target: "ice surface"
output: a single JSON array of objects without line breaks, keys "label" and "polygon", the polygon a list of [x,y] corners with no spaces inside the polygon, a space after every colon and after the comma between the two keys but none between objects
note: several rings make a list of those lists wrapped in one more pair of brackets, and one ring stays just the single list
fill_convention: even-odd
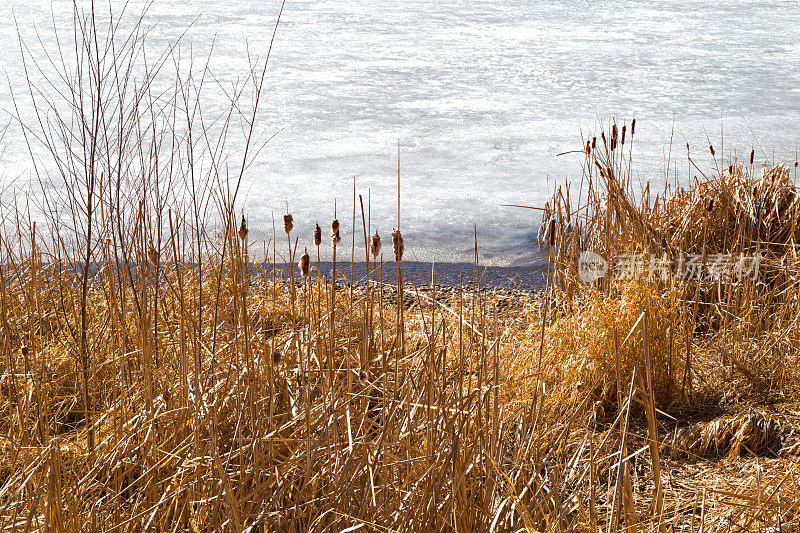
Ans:
[{"label": "ice surface", "polygon": [[[725,157],[735,148],[744,160],[753,146],[759,160],[794,161],[800,134],[800,11],[795,0],[765,2],[686,0],[646,2],[414,0],[401,2],[377,2],[373,0],[287,1],[273,51],[259,123],[265,136],[279,132],[245,173],[241,208],[249,215],[253,238],[270,238],[273,212],[280,218],[287,198],[298,229],[308,243],[315,220],[328,227],[336,197],[349,253],[353,175],[362,194],[372,193],[372,226],[387,238],[395,221],[396,148],[400,141],[403,184],[402,226],[409,260],[470,261],[475,224],[484,261],[507,265],[530,261],[537,212],[499,206],[508,203],[542,205],[555,183],[580,176],[580,157],[556,154],[581,147],[581,140],[615,115],[620,119],[637,118],[634,154],[635,170],[640,176],[663,180],[665,155],[674,124],[673,166],[682,180],[689,177],[684,145],[689,142],[701,168],[712,168],[708,141],[721,151],[720,131],[724,128]],[[223,88],[244,77],[250,56],[264,56],[279,7],[278,1],[155,1],[145,22],[154,25],[147,45],[158,50],[190,26],[181,50],[202,58],[217,37],[211,67]],[[9,83],[0,83],[0,109],[11,111],[10,85],[19,96],[24,90],[15,16],[25,40],[35,40],[34,27],[51,46],[53,25],[67,34],[72,22],[72,1],[37,2],[0,0],[0,58]],[[5,194],[27,188],[31,165],[18,127],[11,124],[2,142],[0,177]],[[210,88],[208,95],[222,109],[227,104],[222,90]],[[137,13],[142,3],[132,2],[127,11]]]}]

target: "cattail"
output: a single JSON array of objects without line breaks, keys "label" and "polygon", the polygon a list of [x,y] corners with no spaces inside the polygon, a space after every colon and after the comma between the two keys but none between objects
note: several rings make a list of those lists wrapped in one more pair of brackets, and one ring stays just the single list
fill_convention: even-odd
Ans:
[{"label": "cattail", "polygon": [[289,235],[293,228],[293,219],[292,215],[288,213],[284,215],[284,230],[287,235]]},{"label": "cattail", "polygon": [[322,241],[322,232],[320,226],[316,223],[313,234],[314,242],[315,246],[320,246]]},{"label": "cattail", "polygon": [[301,271],[302,278],[307,278],[309,274],[310,262],[310,257],[308,253],[306,248],[304,252],[299,261],[299,267]]},{"label": "cattail", "polygon": [[393,250],[395,258],[398,263],[401,262],[404,249],[404,242],[401,234],[399,229],[393,229],[392,234],[391,232],[393,246]]},{"label": "cattail", "polygon": [[794,166],[796,169],[798,166],[798,161],[795,161]]},{"label": "cattail", "polygon": [[622,130],[621,141],[621,145],[623,145],[624,147],[625,141],[626,131],[626,127],[627,126],[623,125]]},{"label": "cattail", "polygon": [[282,354],[280,350],[276,348],[273,352],[273,363],[276,364],[280,363],[280,362],[282,358]]},{"label": "cattail", "polygon": [[374,258],[377,258],[381,248],[381,239],[376,229],[376,233],[372,236],[371,241],[370,250]]},{"label": "cattail", "polygon": [[732,176],[733,172],[733,165],[729,165],[729,170],[728,168],[729,174],[731,174]]},{"label": "cattail", "polygon": [[632,121],[631,125],[631,129],[630,133],[631,137],[633,136],[635,131],[636,120],[635,117]]},{"label": "cattail", "polygon": [[29,353],[29,349],[28,346],[23,344],[20,348],[21,354],[23,357],[27,357]]},{"label": "cattail", "polygon": [[339,233],[339,221],[336,219],[334,219],[331,224],[331,243],[333,248],[336,248],[337,244],[342,240]]},{"label": "cattail", "polygon": [[548,232],[548,243],[550,247],[554,246],[555,242],[556,224],[556,223],[555,219],[551,219],[550,222]]},{"label": "cattail", "polygon": [[618,133],[617,125],[613,124],[612,128],[611,139],[611,150],[614,151],[617,145]]},{"label": "cattail", "polygon": [[601,132],[601,139],[603,142],[604,146],[608,146],[604,132]]},{"label": "cattail", "polygon": [[591,153],[591,141],[587,140],[585,151],[585,152],[588,157]]},{"label": "cattail", "polygon": [[751,149],[750,160],[750,164],[752,167],[754,160],[754,149]]},{"label": "cattail", "polygon": [[591,146],[593,150],[596,148],[596,137],[593,137]]},{"label": "cattail", "polygon": [[159,255],[151,241],[149,245],[148,252],[148,256],[149,260],[154,266],[157,265],[159,259]]},{"label": "cattail", "polygon": [[712,197],[709,201],[708,206],[708,211],[710,212],[713,210],[714,206],[714,200]]},{"label": "cattail", "polygon": [[713,158],[715,155],[715,151],[713,145],[709,145],[710,152]]},{"label": "cattail", "polygon": [[244,216],[243,214],[238,232],[238,234],[239,238],[243,241],[247,238],[248,232],[247,224]]}]

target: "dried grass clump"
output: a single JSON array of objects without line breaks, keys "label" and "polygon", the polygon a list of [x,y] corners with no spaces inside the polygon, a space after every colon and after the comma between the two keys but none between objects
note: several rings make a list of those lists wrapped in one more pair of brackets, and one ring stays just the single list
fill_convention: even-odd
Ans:
[{"label": "dried grass clump", "polygon": [[669,452],[673,459],[721,458],[734,459],[746,454],[777,456],[781,450],[784,429],[779,421],[759,412],[749,412],[718,418],[709,422],[702,422],[677,430],[671,438],[666,441],[670,443]]},{"label": "dried grass clump", "polygon": [[[669,338],[673,369],[683,364],[678,380],[684,400],[692,401],[692,393],[702,390],[705,397],[732,398],[727,382],[734,375],[748,383],[748,389],[762,394],[778,394],[800,397],[796,373],[786,370],[795,363],[799,338],[796,317],[800,309],[800,248],[800,199],[787,166],[766,167],[758,172],[734,161],[711,177],[704,176],[689,158],[690,165],[702,175],[685,188],[668,182],[660,192],[652,191],[650,182],[634,186],[630,165],[631,155],[607,149],[592,150],[586,157],[584,180],[578,198],[566,187],[558,189],[546,207],[540,231],[543,243],[547,241],[557,308],[567,316],[585,313],[598,292],[610,298],[623,298],[620,273],[614,269],[624,258],[636,257],[642,270],[633,271],[633,277],[650,277],[656,291],[680,300],[680,314],[672,318],[680,324],[681,334]],[[588,285],[577,275],[578,256],[588,250],[609,261],[609,275]],[[719,357],[702,361],[705,367],[694,366],[697,356],[712,353]],[[701,274],[696,277],[686,269],[690,259]],[[666,267],[659,271],[649,271],[659,260]],[[714,267],[724,274],[715,277]]]},{"label": "dried grass clump", "polygon": [[[586,394],[590,394],[595,411],[610,412],[617,407],[621,395],[626,396],[635,370],[639,378],[644,380],[648,367],[644,351],[648,350],[650,378],[658,407],[665,408],[680,400],[682,370],[681,355],[674,347],[674,340],[682,338],[685,333],[680,317],[678,291],[662,293],[654,283],[644,280],[619,283],[613,296],[597,291],[587,291],[578,309],[558,318],[545,329],[542,367],[548,387],[552,392],[551,400],[560,406],[575,406]],[[648,334],[645,338],[644,323],[646,314]]]},{"label": "dried grass clump", "polygon": [[665,237],[670,247],[688,253],[759,253],[779,258],[789,253],[800,240],[800,196],[790,177],[789,168],[783,165],[764,168],[759,176],[755,176],[740,165],[730,167],[731,172],[722,172],[716,177],[699,181],[688,189],[680,188],[664,202],[663,211],[651,220],[657,231]]}]

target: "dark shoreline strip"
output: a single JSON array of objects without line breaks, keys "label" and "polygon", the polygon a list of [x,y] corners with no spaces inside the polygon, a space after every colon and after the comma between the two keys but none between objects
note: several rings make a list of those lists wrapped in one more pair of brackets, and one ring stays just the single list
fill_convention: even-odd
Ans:
[{"label": "dark shoreline strip", "polygon": [[[480,287],[490,289],[508,289],[537,292],[546,289],[546,265],[520,267],[505,267],[483,266],[479,267]],[[436,285],[444,287],[458,287],[462,282],[465,288],[472,288],[475,270],[474,265],[467,263],[437,263],[435,267],[436,275]],[[423,262],[403,262],[403,281],[410,286],[423,287],[430,285],[432,264]],[[364,262],[354,263],[352,277],[349,263],[337,264],[337,284],[347,284],[363,285],[367,278],[367,267]],[[290,277],[289,265],[281,263],[275,265],[251,262],[247,270],[251,276],[271,278],[275,276],[286,279]],[[395,285],[397,277],[397,265],[393,262],[384,262],[382,270],[383,275],[381,282],[387,285]],[[23,279],[28,273],[24,265],[18,270],[3,265],[0,269],[9,281],[20,275]],[[130,271],[135,279],[139,274],[149,278],[154,272],[149,264],[143,269],[139,269],[135,263],[130,263]],[[322,277],[331,281],[333,264],[329,262],[321,262]],[[92,277],[99,272],[102,265],[95,263],[90,265],[90,276]],[[82,272],[83,265],[76,261],[69,270],[75,273]],[[40,273],[47,275],[53,265],[44,264]],[[373,280],[375,265],[370,264],[369,280]],[[317,277],[317,264],[312,262],[312,277]],[[180,268],[192,268],[192,265],[182,264]],[[378,273],[382,272],[379,264]],[[298,269],[297,265],[291,267]]]}]

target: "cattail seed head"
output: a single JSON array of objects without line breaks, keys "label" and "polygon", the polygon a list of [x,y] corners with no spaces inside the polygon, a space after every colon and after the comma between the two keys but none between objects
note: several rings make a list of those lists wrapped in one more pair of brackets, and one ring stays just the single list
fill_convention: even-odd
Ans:
[{"label": "cattail seed head", "polygon": [[606,136],[605,136],[604,132],[601,132],[601,139],[603,142],[604,146],[608,147],[608,144],[606,140]]},{"label": "cattail seed head", "polygon": [[377,230],[371,239],[370,250],[373,257],[377,258],[381,248],[381,240]]},{"label": "cattail seed head", "polygon": [[709,145],[710,152],[713,158],[714,155],[715,157],[715,151],[713,145]]},{"label": "cattail seed head", "polygon": [[631,125],[631,129],[630,133],[631,137],[633,136],[635,131],[636,120],[635,117],[632,121]]},{"label": "cattail seed head", "polygon": [[591,153],[591,141],[587,140],[585,151],[585,152],[588,157]]},{"label": "cattail seed head", "polygon": [[336,219],[334,219],[331,224],[331,241],[332,247],[336,247],[341,240],[339,229],[339,221]]},{"label": "cattail seed head", "polygon": [[794,166],[796,169],[798,166],[798,161],[795,161]]},{"label": "cattail seed head", "polygon": [[248,229],[245,217],[242,215],[240,226],[238,231],[238,235],[241,240],[244,241],[247,237],[248,233]]},{"label": "cattail seed head", "polygon": [[753,165],[754,159],[754,149],[751,149],[750,160],[750,165]]},{"label": "cattail seed head", "polygon": [[621,145],[625,146],[624,145],[625,143],[626,131],[626,127],[624,124],[622,128],[621,141]]},{"label": "cattail seed head", "polygon": [[404,249],[404,242],[401,234],[399,229],[393,229],[391,234],[392,238],[393,250],[395,258],[398,263],[401,262]]},{"label": "cattail seed head", "polygon": [[299,267],[301,271],[302,278],[307,278],[309,274],[310,264],[310,257],[308,253],[306,248],[304,252],[299,261]]},{"label": "cattail seed head", "polygon": [[555,243],[556,223],[555,219],[551,219],[550,222],[548,230],[548,243],[550,247],[554,246]]},{"label": "cattail seed head", "polygon": [[593,137],[591,146],[593,150],[596,148],[596,137]]},{"label": "cattail seed head", "polygon": [[614,151],[616,147],[617,143],[618,135],[618,129],[616,124],[613,124],[612,128],[611,137],[611,150]]},{"label": "cattail seed head", "polygon": [[318,223],[316,223],[313,234],[315,247],[316,246],[320,246],[322,241],[322,232],[320,227]]},{"label": "cattail seed head", "polygon": [[29,349],[28,346],[23,344],[20,348],[21,354],[23,357],[27,357],[29,353]]},{"label": "cattail seed head", "polygon": [[729,166],[728,170],[731,175],[733,174],[733,165],[729,165]]},{"label": "cattail seed head", "polygon": [[293,219],[292,215],[288,213],[284,215],[284,230],[287,235],[289,235],[293,228]]},{"label": "cattail seed head", "polygon": [[713,211],[714,205],[714,200],[712,197],[709,201],[708,206],[708,210],[709,212]]},{"label": "cattail seed head", "polygon": [[152,265],[158,265],[159,255],[152,242],[153,241],[151,241],[148,248],[148,258]]},{"label": "cattail seed head", "polygon": [[276,364],[280,363],[280,362],[282,358],[282,354],[280,350],[276,348],[273,352],[273,363]]}]

